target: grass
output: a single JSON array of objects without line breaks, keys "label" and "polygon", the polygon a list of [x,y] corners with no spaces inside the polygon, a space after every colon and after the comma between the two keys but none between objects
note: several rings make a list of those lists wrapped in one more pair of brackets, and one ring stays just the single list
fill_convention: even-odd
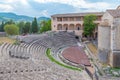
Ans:
[{"label": "grass", "polygon": [[97,49],[94,44],[90,43],[87,44],[87,45],[91,52],[95,55],[97,55]]},{"label": "grass", "polygon": [[0,37],[0,44],[4,43],[8,43],[13,44],[16,40],[8,38],[9,37]]},{"label": "grass", "polygon": [[111,70],[115,70],[116,71],[120,70],[120,67],[115,67],[117,68],[111,68]]},{"label": "grass", "polygon": [[69,69],[81,71],[81,68],[74,67],[72,66],[66,65],[62,63],[61,63],[52,57],[50,50],[51,49],[47,49],[46,53],[48,58],[53,62],[54,62],[59,65]]},{"label": "grass", "polygon": [[20,41],[17,41],[17,40],[12,44],[16,45],[20,45]]}]

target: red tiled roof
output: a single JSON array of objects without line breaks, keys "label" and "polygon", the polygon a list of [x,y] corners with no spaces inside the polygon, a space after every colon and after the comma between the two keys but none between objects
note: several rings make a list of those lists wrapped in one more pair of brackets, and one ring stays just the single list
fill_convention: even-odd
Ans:
[{"label": "red tiled roof", "polygon": [[74,46],[73,47],[67,48],[67,49],[63,51],[62,56],[66,59],[72,62],[77,64],[81,64],[86,66],[90,66],[91,65],[89,60],[82,47]]},{"label": "red tiled roof", "polygon": [[71,17],[74,16],[72,17],[77,16],[84,16],[92,14],[99,16],[101,16],[105,13],[103,12],[88,12],[84,13],[71,13],[61,14],[57,14],[50,16],[53,17]]}]

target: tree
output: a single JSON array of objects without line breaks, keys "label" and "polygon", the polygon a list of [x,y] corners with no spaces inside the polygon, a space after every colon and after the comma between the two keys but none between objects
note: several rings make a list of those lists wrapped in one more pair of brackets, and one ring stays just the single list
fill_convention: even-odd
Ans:
[{"label": "tree", "polygon": [[30,22],[26,22],[23,28],[23,33],[29,33],[30,32],[30,28],[31,24]]},{"label": "tree", "polygon": [[46,31],[46,27],[45,29],[47,23],[46,22],[45,20],[44,20],[40,22],[40,31],[41,33]]},{"label": "tree", "polygon": [[41,27],[40,30],[41,33],[44,32],[51,30],[51,20],[45,21],[44,19],[42,22],[41,20],[40,27]]},{"label": "tree", "polygon": [[38,26],[36,16],[32,22],[31,32],[33,33],[37,33],[38,31]]},{"label": "tree", "polygon": [[0,32],[4,32],[4,25],[5,25],[3,21],[2,20],[2,24],[0,26]]},{"label": "tree", "polygon": [[93,31],[95,28],[96,24],[94,22],[96,19],[97,18],[96,15],[88,15],[84,17],[84,35],[88,37],[92,37],[93,33]]},{"label": "tree", "polygon": [[5,21],[5,25],[10,24],[15,24],[15,23],[12,19],[6,22]]},{"label": "tree", "polygon": [[7,34],[10,35],[18,35],[19,33],[19,28],[14,24],[8,24],[6,25],[5,25],[4,29]]},{"label": "tree", "polygon": [[47,23],[47,30],[51,30],[51,20],[48,20]]},{"label": "tree", "polygon": [[26,24],[22,21],[18,23],[19,31],[20,35],[21,34],[23,33],[23,29],[25,25]]}]

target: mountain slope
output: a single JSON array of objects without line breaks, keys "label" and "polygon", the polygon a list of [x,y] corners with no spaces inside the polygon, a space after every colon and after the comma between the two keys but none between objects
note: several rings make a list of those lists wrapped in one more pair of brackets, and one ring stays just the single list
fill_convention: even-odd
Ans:
[{"label": "mountain slope", "polygon": [[[13,13],[0,13],[0,21],[6,21],[11,19],[15,21],[32,21],[33,19],[33,17],[31,17],[23,15],[17,15]],[[45,20],[49,20],[51,18],[44,17],[40,17],[36,19],[38,19],[38,21]]]}]

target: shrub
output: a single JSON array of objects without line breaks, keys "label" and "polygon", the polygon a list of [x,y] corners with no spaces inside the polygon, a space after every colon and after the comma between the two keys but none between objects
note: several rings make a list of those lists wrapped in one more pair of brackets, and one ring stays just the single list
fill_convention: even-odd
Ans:
[{"label": "shrub", "polygon": [[10,35],[18,35],[19,33],[19,28],[14,24],[8,24],[6,25],[5,25],[4,29],[7,34]]}]

